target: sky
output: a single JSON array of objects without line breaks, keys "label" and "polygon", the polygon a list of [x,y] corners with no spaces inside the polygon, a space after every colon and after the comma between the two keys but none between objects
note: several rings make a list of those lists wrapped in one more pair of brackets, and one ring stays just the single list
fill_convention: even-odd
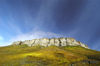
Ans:
[{"label": "sky", "polygon": [[98,50],[100,51],[100,15],[100,0],[0,0],[0,46],[5,46],[9,45],[14,41],[24,40],[28,40],[36,38],[41,38],[46,37],[50,38],[55,37],[70,37],[74,38],[79,41],[83,43],[88,45],[90,49]]}]

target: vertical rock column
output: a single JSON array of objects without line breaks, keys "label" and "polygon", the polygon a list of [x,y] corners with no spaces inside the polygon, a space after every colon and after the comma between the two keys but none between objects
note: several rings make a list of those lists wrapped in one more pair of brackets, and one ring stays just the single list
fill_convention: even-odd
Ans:
[{"label": "vertical rock column", "polygon": [[56,46],[60,46],[60,42],[61,43],[59,39],[57,38],[55,38],[54,46],[55,45]]},{"label": "vertical rock column", "polygon": [[50,39],[49,45],[50,44],[51,45],[55,45],[55,39],[54,38]]},{"label": "vertical rock column", "polygon": [[40,39],[34,39],[34,43],[33,46],[40,45]]},{"label": "vertical rock column", "polygon": [[60,38],[61,44],[61,46],[66,46],[67,42],[66,38]]},{"label": "vertical rock column", "polygon": [[47,47],[49,44],[49,39],[45,38],[41,39],[40,40],[40,45]]}]

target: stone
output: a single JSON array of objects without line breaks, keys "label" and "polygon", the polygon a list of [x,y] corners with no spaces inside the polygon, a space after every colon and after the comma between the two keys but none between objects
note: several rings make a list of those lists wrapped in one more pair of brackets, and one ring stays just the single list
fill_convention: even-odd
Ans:
[{"label": "stone", "polygon": [[41,39],[40,40],[40,45],[47,47],[49,43],[49,39],[45,38]]},{"label": "stone", "polygon": [[21,45],[22,43],[22,41],[17,41],[13,42],[13,45]]},{"label": "stone", "polygon": [[25,44],[29,46],[34,46],[38,45],[45,46],[45,47],[53,45],[56,46],[80,46],[86,48],[88,48],[88,46],[78,41],[73,38],[49,38],[51,39],[47,38],[40,38],[42,39],[38,39],[28,40],[22,41],[18,41],[11,43],[14,45],[21,45]]},{"label": "stone", "polygon": [[67,42],[66,38],[60,38],[61,46],[66,46]]},{"label": "stone", "polygon": [[41,44],[40,43],[40,39],[34,39],[34,43],[33,46]]},{"label": "stone", "polygon": [[55,39],[54,38],[50,39],[49,45],[50,44],[51,45],[55,45]]},{"label": "stone", "polygon": [[57,46],[62,46],[59,44],[61,44],[60,40],[56,38],[55,39],[54,45]]}]

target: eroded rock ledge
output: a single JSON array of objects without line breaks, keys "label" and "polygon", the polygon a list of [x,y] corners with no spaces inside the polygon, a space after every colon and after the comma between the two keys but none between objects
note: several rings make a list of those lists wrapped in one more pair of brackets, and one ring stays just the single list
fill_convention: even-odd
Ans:
[{"label": "eroded rock ledge", "polygon": [[29,46],[34,46],[38,45],[45,46],[45,47],[53,45],[58,46],[80,46],[86,48],[88,48],[88,46],[78,41],[73,38],[49,38],[51,39],[47,38],[40,38],[42,39],[38,39],[28,40],[22,41],[18,41],[11,43],[14,45],[21,45],[25,44]]}]

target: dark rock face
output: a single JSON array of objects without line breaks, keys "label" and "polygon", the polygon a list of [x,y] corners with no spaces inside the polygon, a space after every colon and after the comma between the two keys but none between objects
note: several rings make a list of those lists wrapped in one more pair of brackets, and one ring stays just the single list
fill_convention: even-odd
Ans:
[{"label": "dark rock face", "polygon": [[45,46],[45,47],[53,45],[56,46],[80,46],[86,48],[88,48],[86,45],[80,42],[75,40],[76,39],[70,38],[53,38],[49,39],[47,38],[44,38],[40,39],[36,39],[30,40],[20,41],[14,42],[11,44],[18,45],[27,44],[29,46],[33,46],[38,45]]}]

